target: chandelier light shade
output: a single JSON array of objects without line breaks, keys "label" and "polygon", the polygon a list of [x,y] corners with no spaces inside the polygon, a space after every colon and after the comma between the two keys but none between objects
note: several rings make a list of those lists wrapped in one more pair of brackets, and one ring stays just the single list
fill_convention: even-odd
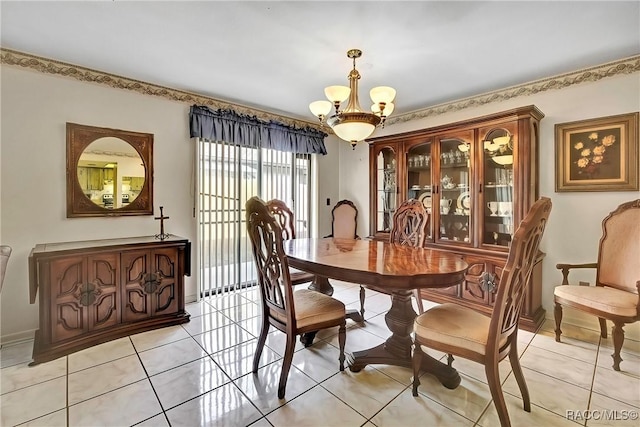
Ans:
[{"label": "chandelier light shade", "polygon": [[[360,75],[356,67],[356,59],[362,57],[362,51],[353,48],[347,52],[347,56],[353,60],[353,67],[348,77],[350,87],[337,85],[325,88],[325,95],[328,101],[316,101],[309,104],[310,111],[319,119],[321,123],[325,123],[332,128],[335,134],[340,138],[351,143],[354,150],[357,143],[369,137],[379,125],[383,126],[386,118],[393,112],[394,106],[393,102],[397,90],[387,86],[382,86],[371,89],[370,96],[373,102],[371,112],[365,111],[361,108],[358,97],[358,82]],[[346,107],[341,110],[341,105],[344,101],[348,101]]]}]

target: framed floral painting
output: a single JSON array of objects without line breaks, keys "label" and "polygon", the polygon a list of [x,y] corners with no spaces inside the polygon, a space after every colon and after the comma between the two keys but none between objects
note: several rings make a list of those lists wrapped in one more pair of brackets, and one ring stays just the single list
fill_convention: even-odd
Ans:
[{"label": "framed floral painting", "polygon": [[638,160],[638,124],[639,112],[558,124],[555,125],[556,163],[556,192],[585,191],[631,191],[639,189]]}]

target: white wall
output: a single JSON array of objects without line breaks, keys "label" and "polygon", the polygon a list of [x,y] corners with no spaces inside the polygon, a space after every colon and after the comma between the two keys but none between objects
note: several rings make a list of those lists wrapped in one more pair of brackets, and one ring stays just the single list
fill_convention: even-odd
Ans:
[{"label": "white wall", "polygon": [[[537,106],[545,115],[541,122],[540,149],[540,195],[550,197],[553,204],[552,211],[541,249],[547,254],[543,264],[543,303],[547,318],[553,318],[553,288],[561,282],[561,273],[554,267],[559,262],[576,263],[596,261],[598,242],[601,235],[600,225],[603,218],[623,202],[639,198],[639,191],[615,192],[555,193],[555,165],[554,124],[639,111],[640,107],[640,80],[638,72],[604,79],[597,82],[576,85],[560,90],[554,90],[437,116],[388,126],[376,132],[375,136],[388,135],[445,124],[532,104]],[[368,158],[368,144],[359,144],[354,152],[348,143],[340,145],[340,196],[356,200],[359,206],[368,206],[369,197]],[[597,321],[592,317],[586,317],[571,310],[565,310],[565,321],[584,324],[597,330]],[[596,277],[595,273],[584,276],[575,274],[575,280],[588,280],[593,284]],[[364,214],[364,230],[368,230],[368,218]],[[402,94],[398,94],[397,104],[402,102]]]}]

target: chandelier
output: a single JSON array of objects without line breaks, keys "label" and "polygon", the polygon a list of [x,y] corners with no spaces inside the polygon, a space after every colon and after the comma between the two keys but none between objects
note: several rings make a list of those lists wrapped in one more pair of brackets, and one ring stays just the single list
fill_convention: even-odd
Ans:
[{"label": "chandelier", "polygon": [[[351,143],[354,150],[356,144],[370,136],[378,125],[383,126],[386,118],[391,114],[394,108],[393,101],[397,90],[390,87],[382,86],[371,89],[370,94],[373,104],[370,112],[362,110],[359,103],[358,94],[358,82],[360,75],[356,67],[356,59],[362,57],[362,51],[358,49],[350,49],[347,53],[348,57],[353,59],[353,68],[349,74],[349,87],[343,86],[327,86],[324,91],[328,101],[323,100],[312,102],[309,106],[311,111],[321,122],[329,125],[338,137]],[[348,103],[344,109],[340,109],[341,103],[348,99]],[[335,111],[329,116],[333,107]]]}]

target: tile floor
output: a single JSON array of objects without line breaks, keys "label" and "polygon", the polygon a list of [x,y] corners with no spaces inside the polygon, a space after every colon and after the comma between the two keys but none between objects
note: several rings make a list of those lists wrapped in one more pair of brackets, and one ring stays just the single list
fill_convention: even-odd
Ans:
[{"label": "tile floor", "polygon": [[[190,304],[186,307],[191,315],[190,323],[134,335],[90,348],[50,362],[28,368],[33,342],[27,342],[3,347],[0,351],[1,370],[0,425],[5,426],[231,426],[435,426],[499,426],[482,366],[459,358],[453,363],[462,375],[462,384],[455,390],[446,389],[430,376],[424,375],[418,398],[411,395],[411,373],[409,369],[379,365],[369,366],[358,373],[338,370],[337,328],[319,333],[313,346],[306,349],[298,343],[288,381],[286,399],[278,400],[276,396],[285,336],[276,330],[269,335],[257,376],[250,373],[258,332],[259,307],[255,302],[256,289]],[[552,323],[548,320],[536,334],[523,331],[519,334],[519,353],[532,400],[532,413],[525,413],[508,361],[501,363],[500,371],[511,421],[514,426],[640,425],[635,417],[640,411],[640,342],[626,339],[621,373],[611,369],[612,339],[600,339],[598,332],[564,325],[564,343],[555,343]],[[390,304],[390,297],[368,290],[365,326],[348,321],[347,352],[378,345],[389,335],[383,317]],[[334,282],[335,296],[352,308],[358,308],[358,285]],[[566,411],[574,411],[573,420],[568,419]],[[615,421],[603,419],[608,417],[622,418]],[[445,356],[431,352],[436,358]]]}]

